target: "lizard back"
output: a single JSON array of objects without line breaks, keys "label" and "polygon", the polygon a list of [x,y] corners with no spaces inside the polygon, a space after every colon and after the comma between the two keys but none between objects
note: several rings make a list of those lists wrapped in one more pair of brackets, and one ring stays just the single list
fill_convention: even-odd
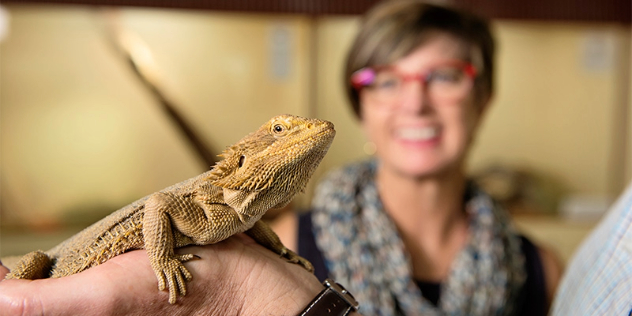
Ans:
[{"label": "lizard back", "polygon": [[[117,255],[133,249],[142,249],[144,246],[142,230],[143,226],[143,211],[145,203],[150,194],[116,211],[88,227],[46,252],[55,261],[50,273],[50,277],[60,277],[74,274],[102,263]],[[198,185],[208,179],[211,170],[166,188],[158,192],[167,192],[182,195],[192,192]]]}]

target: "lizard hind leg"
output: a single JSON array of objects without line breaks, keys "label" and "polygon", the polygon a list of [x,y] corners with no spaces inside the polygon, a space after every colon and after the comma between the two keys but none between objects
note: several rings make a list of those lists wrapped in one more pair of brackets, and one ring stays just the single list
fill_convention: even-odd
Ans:
[{"label": "lizard hind leg", "polygon": [[310,272],[314,271],[313,265],[306,259],[300,256],[283,245],[277,234],[266,223],[259,219],[254,226],[245,232],[246,234],[265,247],[278,254],[289,262],[301,265],[305,269]]},{"label": "lizard hind leg", "polygon": [[29,253],[25,255],[19,260],[14,268],[7,274],[6,279],[38,279],[47,278],[53,265],[53,259],[42,251],[38,250]]}]

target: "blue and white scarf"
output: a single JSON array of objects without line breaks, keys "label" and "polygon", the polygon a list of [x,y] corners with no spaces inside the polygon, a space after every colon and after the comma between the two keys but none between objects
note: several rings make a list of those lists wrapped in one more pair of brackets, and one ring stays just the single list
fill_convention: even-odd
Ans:
[{"label": "blue and white scarf", "polygon": [[377,164],[374,160],[348,166],[331,174],[317,188],[312,207],[312,217],[317,244],[323,253],[327,267],[332,277],[350,290],[361,304],[360,312],[365,315],[510,315],[516,302],[518,294],[526,279],[525,260],[521,250],[521,242],[506,213],[497,207],[488,195],[471,185],[470,198],[465,205],[470,217],[469,230],[470,235],[469,242],[453,261],[449,276],[442,282],[439,306],[435,306],[424,298],[412,275],[410,260],[395,225],[383,209],[374,179]]}]

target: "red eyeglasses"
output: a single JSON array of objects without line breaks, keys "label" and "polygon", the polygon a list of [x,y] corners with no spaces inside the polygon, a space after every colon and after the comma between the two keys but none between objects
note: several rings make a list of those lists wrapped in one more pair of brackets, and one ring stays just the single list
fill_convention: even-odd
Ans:
[{"label": "red eyeglasses", "polygon": [[470,63],[458,60],[451,60],[436,65],[421,73],[405,74],[398,72],[391,66],[366,67],[354,72],[351,78],[351,84],[358,92],[365,91],[365,95],[381,102],[392,102],[397,100],[402,94],[403,88],[405,84],[413,81],[420,81],[428,96],[435,99],[456,98],[465,97],[472,89],[474,79],[477,73],[476,68]]}]

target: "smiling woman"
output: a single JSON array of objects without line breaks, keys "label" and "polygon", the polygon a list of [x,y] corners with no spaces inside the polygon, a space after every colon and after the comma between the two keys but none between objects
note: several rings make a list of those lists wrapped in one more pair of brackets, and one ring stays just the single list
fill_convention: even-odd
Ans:
[{"label": "smiling woman", "polygon": [[365,15],[347,58],[345,89],[365,135],[375,147],[374,159],[352,164],[330,174],[316,189],[311,212],[286,221],[277,227],[282,239],[298,245],[299,253],[312,261],[320,278],[332,277],[346,286],[360,303],[362,313],[369,315],[461,314],[472,315],[508,314],[517,315],[545,315],[560,269],[548,253],[519,234],[513,227],[507,213],[488,195],[465,177],[465,162],[482,120],[487,111],[493,90],[495,44],[487,22],[481,18],[450,8],[427,4],[419,0],[384,1]]}]

